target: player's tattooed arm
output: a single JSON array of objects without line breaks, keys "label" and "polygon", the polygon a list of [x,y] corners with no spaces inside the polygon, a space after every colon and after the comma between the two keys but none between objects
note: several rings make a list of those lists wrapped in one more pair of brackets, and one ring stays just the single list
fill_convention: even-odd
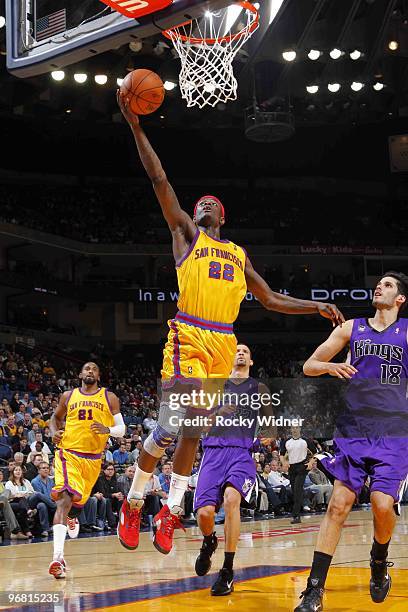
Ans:
[{"label": "player's tattooed arm", "polygon": [[339,353],[349,344],[353,326],[353,320],[348,320],[341,326],[334,329],[328,339],[318,347],[305,363],[303,367],[304,374],[308,376],[319,376],[323,374],[329,374],[332,376],[345,379],[351,379],[357,371],[355,367],[348,363],[331,363],[331,359]]},{"label": "player's tattooed arm", "polygon": [[248,289],[266,309],[286,314],[304,315],[317,313],[326,318],[330,319],[334,325],[341,325],[345,320],[343,315],[334,304],[331,304],[300,299],[274,292],[260,275],[254,269],[249,259],[250,258],[246,258],[245,271],[245,275]]},{"label": "player's tattooed arm", "polygon": [[[260,395],[262,405],[260,411],[260,416],[269,417],[274,417],[274,408],[273,399],[270,392],[269,388],[265,384],[260,382],[258,385],[258,392]],[[270,423],[261,428],[258,434],[258,438],[260,438],[261,442],[264,446],[271,444],[276,439],[278,434],[276,426]]]},{"label": "player's tattooed arm", "polygon": [[62,394],[60,398],[59,403],[54,413],[51,417],[49,425],[50,427],[50,432],[53,442],[58,445],[61,441],[64,430],[65,418],[67,411],[67,401],[72,391],[67,391]]},{"label": "player's tattooed arm", "polygon": [[107,395],[108,397],[111,412],[114,417],[114,427],[108,427],[97,421],[93,422],[90,427],[91,431],[99,435],[104,435],[109,434],[114,437],[118,437],[120,438],[125,435],[126,429],[122,416],[120,412],[120,405],[119,398],[113,393],[108,391]]},{"label": "player's tattooed arm", "polygon": [[177,197],[171,185],[168,180],[159,158],[155,152],[140,124],[138,116],[133,114],[128,107],[126,100],[120,96],[118,90],[117,99],[121,111],[131,128],[141,161],[152,184],[166,221],[173,235],[173,240],[175,244],[175,258],[179,260],[187,249],[195,236],[197,229],[192,219],[181,207]]}]

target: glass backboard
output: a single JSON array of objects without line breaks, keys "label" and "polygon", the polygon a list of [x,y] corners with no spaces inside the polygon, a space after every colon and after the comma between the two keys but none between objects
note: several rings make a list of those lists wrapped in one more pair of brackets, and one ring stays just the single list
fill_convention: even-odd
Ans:
[{"label": "glass backboard", "polygon": [[130,18],[119,13],[113,8],[116,0],[109,2],[110,6],[98,0],[19,0],[6,0],[7,38],[7,64],[8,70],[18,76],[27,77],[51,71],[77,62],[94,55],[135,40],[146,38],[211,8],[229,5],[231,0],[134,0],[118,0],[118,3],[134,8],[134,17]]}]

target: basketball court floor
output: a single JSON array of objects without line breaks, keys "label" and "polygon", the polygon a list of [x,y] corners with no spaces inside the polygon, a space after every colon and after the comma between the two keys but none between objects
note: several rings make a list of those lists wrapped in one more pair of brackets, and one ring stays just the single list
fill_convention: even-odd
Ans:
[{"label": "basketball court floor", "polygon": [[[167,557],[154,550],[149,533],[142,533],[138,551],[127,551],[121,547],[115,536],[98,536],[66,541],[66,559],[69,569],[66,581],[57,581],[46,573],[53,549],[51,542],[23,543],[0,547],[0,591],[48,593],[57,591],[64,593],[64,604],[21,605],[6,606],[3,594],[1,609],[52,612],[91,610],[129,611],[136,609],[141,612],[184,612],[196,610],[213,610],[286,612],[292,611],[305,584],[322,515],[304,517],[301,525],[291,526],[289,519],[267,520],[244,523],[235,565],[235,592],[226,597],[211,597],[208,591],[223,561],[223,525],[217,527],[220,543],[209,576],[197,577],[194,571],[194,562],[201,544],[198,527],[189,528],[186,533],[176,531],[175,547]],[[368,561],[372,538],[371,510],[352,512],[347,522],[329,576],[324,610],[332,612],[349,611],[367,612],[374,610],[401,612],[408,610],[408,507],[404,506],[390,549],[390,558],[395,564],[392,570],[393,586],[389,598],[380,606],[371,602],[368,591],[369,573]]]}]

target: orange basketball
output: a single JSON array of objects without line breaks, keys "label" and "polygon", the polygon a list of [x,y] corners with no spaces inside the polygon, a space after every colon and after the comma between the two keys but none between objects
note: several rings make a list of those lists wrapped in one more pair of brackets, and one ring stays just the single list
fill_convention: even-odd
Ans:
[{"label": "orange basketball", "polygon": [[150,70],[144,69],[138,69],[129,73],[123,81],[120,87],[120,94],[127,99],[130,109],[134,114],[141,115],[146,115],[154,112],[160,107],[164,99],[165,92],[162,80],[157,74]]}]

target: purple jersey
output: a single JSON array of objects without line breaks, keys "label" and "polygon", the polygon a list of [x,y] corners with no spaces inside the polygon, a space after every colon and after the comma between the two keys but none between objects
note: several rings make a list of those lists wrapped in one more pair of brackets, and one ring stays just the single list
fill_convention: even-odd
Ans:
[{"label": "purple jersey", "polygon": [[[229,380],[225,383],[224,392],[224,404],[230,406],[235,406],[233,412],[222,415],[225,424],[221,423],[214,425],[208,434],[203,440],[203,448],[212,447],[237,447],[249,450],[252,448],[256,434],[258,423],[259,408],[253,408],[260,404],[253,401],[255,393],[259,395],[259,384],[257,380],[250,377],[245,379],[237,379]],[[230,419],[234,422],[230,424]]]},{"label": "purple jersey", "polygon": [[399,319],[382,331],[374,330],[366,318],[354,319],[350,343],[351,364],[358,370],[349,383],[345,392],[346,412],[339,425],[339,431],[348,437],[357,435],[380,436],[392,435],[404,436],[408,434],[407,423],[408,411],[407,392],[408,368],[407,319]]}]

